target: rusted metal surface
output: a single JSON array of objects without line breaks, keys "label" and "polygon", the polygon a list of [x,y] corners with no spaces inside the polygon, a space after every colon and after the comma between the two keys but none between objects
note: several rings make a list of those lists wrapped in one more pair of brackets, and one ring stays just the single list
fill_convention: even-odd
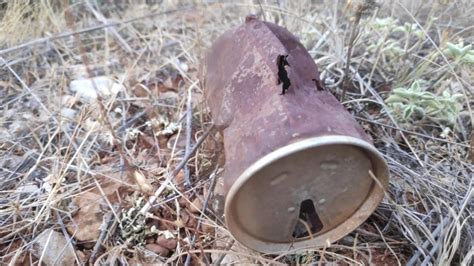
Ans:
[{"label": "rusted metal surface", "polygon": [[303,247],[328,244],[347,234],[365,220],[375,208],[383,197],[383,191],[369,175],[369,170],[375,175],[383,188],[388,182],[387,168],[384,161],[372,145],[369,137],[331,93],[325,90],[319,78],[319,73],[314,61],[296,37],[282,27],[249,16],[244,24],[225,33],[215,41],[206,58],[204,71],[205,81],[205,94],[215,125],[223,131],[226,162],[224,177],[225,189],[228,193],[225,212],[227,225],[236,239],[251,248],[264,252],[278,252],[293,247]]}]

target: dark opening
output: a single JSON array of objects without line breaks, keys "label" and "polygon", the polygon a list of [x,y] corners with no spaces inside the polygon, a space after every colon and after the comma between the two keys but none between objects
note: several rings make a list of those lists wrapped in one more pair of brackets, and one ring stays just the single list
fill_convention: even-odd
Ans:
[{"label": "dark opening", "polygon": [[323,225],[315,209],[314,202],[310,199],[302,201],[300,209],[299,219],[296,225],[293,233],[293,237],[298,238],[306,237],[314,234],[322,230]]},{"label": "dark opening", "polygon": [[285,67],[286,66],[290,67],[290,66],[287,60],[288,55],[278,55],[277,59],[278,75],[278,81],[277,85],[283,83],[282,88],[282,93],[280,94],[284,95],[289,88],[291,84],[288,74]]}]

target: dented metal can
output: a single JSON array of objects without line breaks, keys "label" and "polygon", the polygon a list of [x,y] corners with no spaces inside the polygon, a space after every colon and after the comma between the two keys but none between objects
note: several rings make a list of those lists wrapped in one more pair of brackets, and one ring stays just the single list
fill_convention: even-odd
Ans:
[{"label": "dented metal can", "polygon": [[215,126],[223,132],[226,163],[223,179],[226,193],[225,212],[226,223],[232,235],[245,246],[261,252],[274,253],[296,249],[328,245],[351,232],[366,220],[376,208],[382,199],[388,183],[388,168],[383,158],[373,145],[370,138],[352,116],[332,94],[326,90],[320,81],[318,69],[309,53],[293,34],[280,26],[249,16],[243,25],[226,32],[216,40],[206,56],[203,74],[206,98]]}]

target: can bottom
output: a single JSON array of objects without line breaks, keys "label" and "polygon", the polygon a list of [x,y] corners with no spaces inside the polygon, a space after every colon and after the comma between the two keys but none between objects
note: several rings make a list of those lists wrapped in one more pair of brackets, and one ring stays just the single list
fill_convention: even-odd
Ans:
[{"label": "can bottom", "polygon": [[334,135],[303,139],[280,148],[261,158],[242,173],[230,189],[225,204],[225,215],[226,223],[232,235],[245,246],[264,253],[277,253],[297,249],[328,245],[348,234],[365,221],[375,209],[382,199],[388,183],[388,167],[379,152],[369,143],[358,138]]}]

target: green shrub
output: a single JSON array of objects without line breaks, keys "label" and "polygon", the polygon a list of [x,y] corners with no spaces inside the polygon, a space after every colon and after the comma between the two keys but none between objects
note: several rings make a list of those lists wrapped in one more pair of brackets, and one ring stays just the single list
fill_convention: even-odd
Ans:
[{"label": "green shrub", "polygon": [[462,94],[451,94],[446,90],[443,91],[442,95],[437,95],[422,88],[420,84],[421,80],[417,80],[408,88],[400,87],[393,90],[390,96],[385,101],[395,114],[398,119],[403,122],[426,118],[436,122],[442,125],[454,125],[459,114],[461,107],[459,100],[462,96]]}]

